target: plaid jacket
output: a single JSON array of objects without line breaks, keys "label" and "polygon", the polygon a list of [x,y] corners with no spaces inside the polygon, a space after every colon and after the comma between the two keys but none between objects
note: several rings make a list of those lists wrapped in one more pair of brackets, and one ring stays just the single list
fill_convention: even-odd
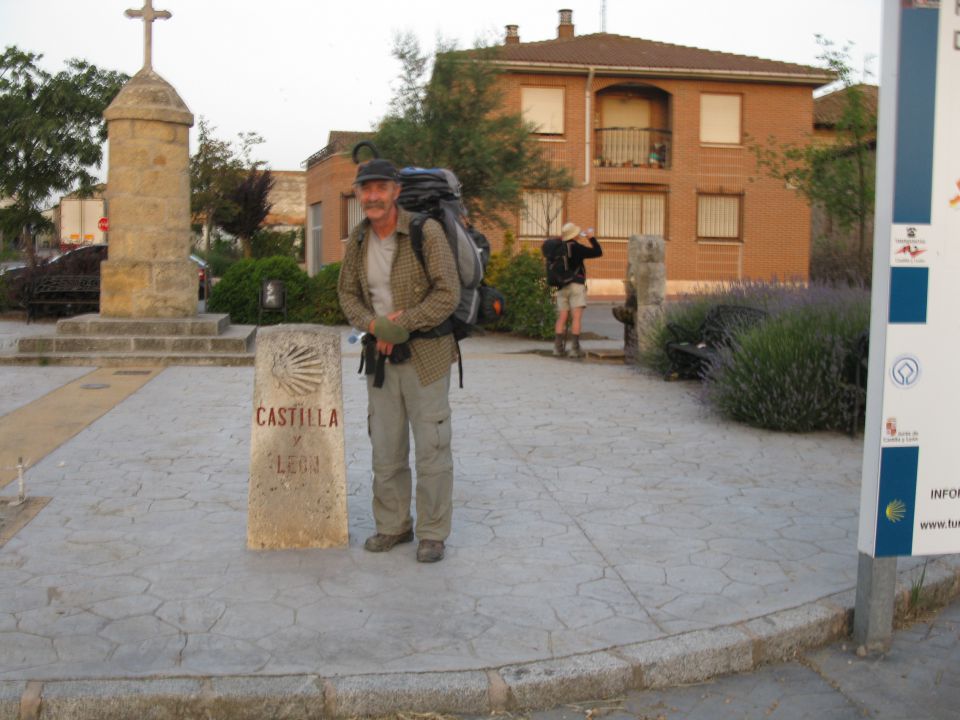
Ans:
[{"label": "plaid jacket", "polygon": [[[423,227],[423,266],[417,258],[409,238],[409,225],[413,214],[398,207],[397,246],[391,270],[391,287],[395,309],[405,311],[395,322],[409,331],[431,329],[446,320],[457,307],[460,295],[460,284],[454,258],[442,228],[436,221],[428,220]],[[353,326],[366,331],[375,316],[367,276],[367,255],[365,243],[370,241],[369,222],[365,219],[351,230],[339,276],[338,291],[340,303],[346,317]],[[413,361],[421,385],[425,386],[441,378],[457,358],[456,345],[452,334],[436,338],[420,338],[409,341]]]}]

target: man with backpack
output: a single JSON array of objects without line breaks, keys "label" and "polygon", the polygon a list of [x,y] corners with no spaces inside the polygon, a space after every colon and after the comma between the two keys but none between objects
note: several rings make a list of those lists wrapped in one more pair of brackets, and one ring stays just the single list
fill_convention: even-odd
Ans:
[{"label": "man with backpack", "polygon": [[[567,322],[570,317],[572,342],[568,355],[573,358],[582,358],[583,354],[580,344],[581,327],[583,311],[587,304],[585,287],[586,273],[583,260],[602,256],[602,249],[591,228],[585,233],[571,221],[562,225],[560,238],[548,238],[543,244],[541,250],[546,262],[547,282],[557,288],[556,299],[558,314],[555,330],[554,356],[563,357],[565,352]],[[576,239],[588,236],[590,247],[580,244]]]},{"label": "man with backpack", "polygon": [[417,560],[424,563],[442,560],[451,525],[453,472],[449,397],[450,365],[458,359],[454,334],[431,332],[450,318],[460,300],[460,280],[451,250],[441,225],[430,218],[422,224],[422,259],[415,252],[410,239],[410,224],[415,216],[397,205],[400,189],[398,169],[388,160],[377,158],[359,166],[354,185],[365,218],[352,229],[341,268],[337,291],[344,314],[352,325],[369,333],[364,339],[368,390],[368,423],[373,453],[373,512],[377,532],[365,540],[365,550],[381,553],[415,538],[410,510],[412,481],[409,459],[409,434],[412,427],[415,447]]}]

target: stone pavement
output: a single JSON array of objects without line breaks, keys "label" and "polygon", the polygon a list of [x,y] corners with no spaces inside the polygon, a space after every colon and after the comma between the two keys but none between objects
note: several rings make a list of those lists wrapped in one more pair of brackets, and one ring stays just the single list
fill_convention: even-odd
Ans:
[{"label": "stone pavement", "polygon": [[[15,717],[42,697],[43,717],[134,717],[145,708],[167,708],[171,717],[318,717],[321,712],[346,716],[410,710],[470,713],[548,707],[589,698],[622,696],[634,688],[662,688],[755,668],[843,636],[854,600],[861,443],[839,434],[774,434],[722,421],[701,404],[695,384],[669,383],[622,365],[556,360],[531,353],[550,345],[507,338],[473,338],[465,343],[465,388],[451,390],[456,466],[454,528],[444,563],[417,565],[412,544],[378,556],[362,551],[363,538],[371,532],[369,447],[365,429],[365,389],[355,370],[360,357],[343,330],[350,546],[338,550],[251,552],[244,547],[253,368],[170,367],[29,470],[28,494],[53,498],[38,516],[0,550],[0,720]],[[1,413],[31,402],[87,369],[0,367]],[[927,585],[948,594],[957,586],[960,562],[953,556],[934,560],[926,570]],[[900,560],[902,594],[918,574],[918,560]],[[618,341],[590,340],[586,348],[617,347]],[[16,331],[0,323],[0,337]]]}]

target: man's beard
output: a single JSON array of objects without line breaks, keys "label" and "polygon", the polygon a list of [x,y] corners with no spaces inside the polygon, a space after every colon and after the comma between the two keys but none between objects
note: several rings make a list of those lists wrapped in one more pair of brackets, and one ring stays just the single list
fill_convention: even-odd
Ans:
[{"label": "man's beard", "polygon": [[389,206],[385,203],[380,201],[372,201],[362,205],[362,210],[365,212],[371,209],[387,210]]}]

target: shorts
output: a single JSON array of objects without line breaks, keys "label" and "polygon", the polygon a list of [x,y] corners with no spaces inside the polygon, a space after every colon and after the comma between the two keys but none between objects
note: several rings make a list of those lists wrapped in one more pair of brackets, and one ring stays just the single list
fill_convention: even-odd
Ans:
[{"label": "shorts", "polygon": [[558,310],[563,311],[576,308],[582,308],[587,306],[587,297],[585,285],[581,283],[572,282],[559,289],[557,292],[556,300]]}]

